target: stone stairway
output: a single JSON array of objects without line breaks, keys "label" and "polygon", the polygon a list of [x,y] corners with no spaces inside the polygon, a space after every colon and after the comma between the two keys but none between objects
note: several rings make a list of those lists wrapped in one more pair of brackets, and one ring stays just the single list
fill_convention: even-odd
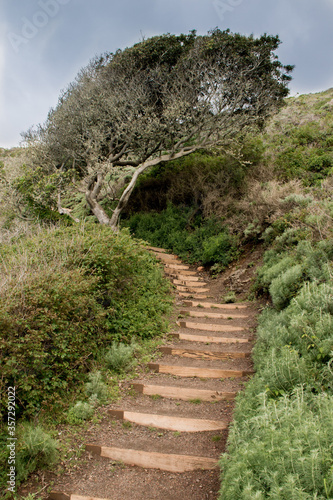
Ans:
[{"label": "stone stairway", "polygon": [[[73,485],[71,491],[63,491],[56,487],[49,497],[53,500],[97,500],[101,499],[118,500],[168,500],[182,498],[197,500],[218,498],[219,481],[218,458],[225,448],[228,426],[232,418],[232,403],[237,393],[252,374],[251,352],[253,336],[248,329],[255,314],[250,304],[219,304],[210,297],[209,285],[203,281],[199,274],[162,249],[149,247],[164,265],[166,273],[172,281],[179,299],[177,330],[169,335],[165,346],[159,348],[162,356],[159,362],[149,363],[150,372],[132,384],[136,397],[130,396],[123,398],[121,402],[110,406],[108,418],[118,426],[115,431],[96,435],[93,441],[86,444],[85,449],[90,461],[96,464],[88,479]],[[106,469],[112,467],[112,474]]]}]

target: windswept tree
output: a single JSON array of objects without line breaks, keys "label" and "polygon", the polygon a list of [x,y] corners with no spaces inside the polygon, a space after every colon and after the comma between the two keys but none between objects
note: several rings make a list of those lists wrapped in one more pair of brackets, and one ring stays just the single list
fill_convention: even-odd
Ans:
[{"label": "windswept tree", "polygon": [[[129,48],[95,58],[86,68],[82,69],[73,83],[63,92],[55,109],[51,109],[45,124],[25,134],[25,139],[33,152],[30,179],[34,179],[34,168],[44,179],[43,186],[48,185],[48,201],[61,211],[60,193],[70,184],[84,190],[87,203],[98,220],[116,230],[120,214],[126,205],[139,175],[151,166],[187,155],[197,150],[220,144],[227,145],[239,132],[251,127],[261,125],[269,114],[282,104],[283,98],[288,94],[291,66],[282,66],[274,52],[280,44],[278,36],[249,37],[216,29],[204,36],[198,36],[195,31],[179,36],[168,34],[147,39]],[[111,216],[103,209],[103,197],[115,197],[115,191],[111,183],[115,171],[122,171],[131,176],[128,184],[118,199]],[[31,180],[32,191],[36,197],[38,189]]]}]

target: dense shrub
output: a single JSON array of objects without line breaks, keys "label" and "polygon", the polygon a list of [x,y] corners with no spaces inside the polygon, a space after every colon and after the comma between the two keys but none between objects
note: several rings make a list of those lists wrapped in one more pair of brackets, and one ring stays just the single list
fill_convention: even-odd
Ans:
[{"label": "dense shrub", "polygon": [[270,293],[274,308],[268,309],[260,316],[256,342],[253,353],[256,372],[243,393],[238,396],[235,417],[228,440],[228,453],[221,458],[222,476],[221,500],[256,499],[288,500],[292,498],[308,500],[333,498],[332,412],[333,408],[333,317],[332,240],[294,239],[300,232],[288,230],[276,238],[271,248],[266,253],[263,266],[258,273],[257,289]]},{"label": "dense shrub", "polygon": [[274,239],[274,243],[264,256],[264,264],[258,272],[256,282],[254,287],[257,292],[262,293],[270,293],[274,306],[279,309],[286,307],[305,281],[311,281],[324,282],[329,281],[332,275],[333,247],[333,240],[329,238],[315,242],[309,233],[300,229],[288,229]]},{"label": "dense shrub", "polygon": [[307,96],[303,99],[288,100],[288,108],[281,111],[269,128],[269,133],[266,137],[266,145],[269,152],[274,161],[274,167],[279,176],[284,180],[298,178],[307,186],[319,184],[323,179],[332,174],[333,166],[333,145],[332,108],[331,104],[332,100],[332,89],[326,92]]},{"label": "dense shrub", "polygon": [[102,403],[106,401],[108,396],[108,390],[107,386],[103,381],[102,375],[100,371],[93,371],[88,376],[88,381],[85,385],[85,390],[88,396],[90,401],[94,402],[98,401]]},{"label": "dense shrub", "polygon": [[299,388],[291,396],[285,395],[276,401],[268,400],[264,393],[257,395],[259,402],[258,412],[252,417],[246,414],[239,415],[229,435],[229,455],[223,455],[220,465],[224,471],[220,498],[224,500],[250,500],[254,499],[291,500],[329,499],[333,497],[333,458],[331,448],[333,440],[333,398],[324,394],[316,395],[309,395]]},{"label": "dense shrub", "polygon": [[136,237],[146,240],[152,245],[167,248],[189,263],[200,262],[207,264],[221,263],[223,265],[227,265],[237,254],[237,242],[236,238],[230,235],[226,227],[218,220],[213,218],[209,219],[204,219],[192,209],[188,207],[177,207],[169,204],[167,208],[159,213],[142,213],[134,215],[127,221],[124,222]]},{"label": "dense shrub", "polygon": [[294,296],[301,286],[303,272],[302,265],[296,264],[279,275],[272,280],[269,289],[273,304],[276,308],[280,310],[287,305]]},{"label": "dense shrub", "polygon": [[206,206],[206,200],[214,191],[214,198],[216,203],[226,194],[237,196],[244,191],[246,184],[246,175],[250,164],[257,164],[263,155],[263,146],[260,138],[250,136],[238,144],[240,151],[233,155],[218,150],[214,151],[200,151],[185,157],[162,164],[141,175],[131,197],[126,211],[128,215],[140,212],[145,212],[153,210],[160,211],[165,210],[170,202],[176,206],[191,206],[201,209]]},{"label": "dense shrub", "polygon": [[34,237],[19,240],[16,244],[1,247],[2,260],[0,266],[2,285],[0,301],[1,359],[2,368],[1,393],[7,385],[16,386],[18,414],[32,414],[42,408],[46,412],[49,405],[63,407],[68,399],[68,390],[75,387],[76,382],[82,380],[96,358],[100,357],[101,350],[114,341],[130,342],[134,337],[148,338],[165,331],[165,321],[162,316],[171,301],[166,297],[170,286],[164,279],[155,259],[125,232],[115,235],[106,227],[98,225],[84,225],[79,227],[45,231]]},{"label": "dense shrub", "polygon": [[258,275],[258,279],[262,288],[267,291],[269,287],[275,278],[279,277],[279,275],[287,271],[290,267],[294,265],[295,261],[295,257],[289,255],[281,256],[280,254],[271,252],[270,258],[266,257],[266,261],[264,266],[259,270]]}]

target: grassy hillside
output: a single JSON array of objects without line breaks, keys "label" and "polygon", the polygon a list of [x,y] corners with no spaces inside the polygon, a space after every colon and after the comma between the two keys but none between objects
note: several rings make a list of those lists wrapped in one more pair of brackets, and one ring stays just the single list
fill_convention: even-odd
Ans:
[{"label": "grassy hillside", "polygon": [[287,106],[283,109],[271,121],[265,131],[264,140],[268,148],[267,152],[268,164],[279,177],[286,180],[294,178],[302,178],[304,185],[310,186],[332,174],[333,158],[333,88],[325,92],[301,96],[287,100]]},{"label": "grassy hillside", "polygon": [[[264,263],[252,287],[251,297],[262,296],[272,305],[261,314],[254,354],[256,374],[238,399],[234,423],[229,434],[228,451],[221,459],[222,479],[221,500],[277,499],[333,499],[333,316],[333,88],[325,92],[286,99],[286,106],[273,117],[262,132],[240,137],[232,149],[205,151],[152,169],[141,177],[122,221],[123,231],[111,239],[107,229],[90,222],[75,224],[69,220],[31,209],[14,188],[16,178],[21,175],[25,151],[1,151],[0,186],[0,322],[3,375],[1,388],[14,383],[21,394],[16,408],[20,417],[43,419],[46,413],[59,411],[67,422],[76,423],[91,417],[95,403],[111,393],[105,377],[109,370],[116,374],[123,360],[134,361],[139,354],[136,346],[130,343],[134,336],[141,343],[164,330],[163,316],[168,306],[168,291],[156,263],[130,234],[171,250],[189,262],[200,262],[216,275],[241,255],[244,248],[265,248]],[[44,436],[45,450],[21,448],[22,469],[41,466],[54,456],[54,443]],[[82,218],[90,216],[83,199],[79,212],[72,215]],[[23,426],[21,432],[30,438],[32,430]],[[106,200],[103,207],[109,211],[113,205]],[[71,207],[70,191],[65,201]]]},{"label": "grassy hillside", "polygon": [[288,105],[271,121],[264,134],[266,164],[278,182],[283,180],[286,186],[294,182],[295,192],[279,200],[281,214],[260,235],[267,247],[263,266],[259,272],[254,286],[256,293],[269,295],[273,305],[262,313],[257,333],[258,339],[254,352],[256,374],[238,399],[234,423],[229,435],[228,452],[221,459],[222,479],[221,500],[242,499],[327,499],[333,497],[333,279],[333,202],[332,198],[333,150],[333,89],[326,92],[288,100]]},{"label": "grassy hillside", "polygon": [[[205,234],[199,239],[204,253],[203,240],[224,232],[236,237],[238,245],[258,241],[265,230],[290,211],[297,196],[305,196],[309,193],[318,200],[326,197],[331,189],[333,168],[333,88],[325,92],[286,99],[286,104],[277,115],[273,116],[262,133],[240,138],[233,151],[217,150],[194,154],[189,157],[165,164],[162,168],[154,169],[142,177],[134,193],[123,224],[129,226],[135,235],[142,236],[156,244],[160,241],[165,245],[186,257],[186,253],[193,254],[193,242],[184,243],[182,248],[170,229],[174,223],[176,231],[183,229],[193,236],[199,226]],[[196,259],[209,262],[202,252]],[[170,228],[161,232],[161,226]],[[165,232],[171,236],[169,242]],[[210,263],[216,262],[213,257]],[[215,227],[216,235],[211,227]]]},{"label": "grassy hillside", "polygon": [[[203,262],[215,272],[227,265],[245,247],[263,245],[265,249],[264,261],[251,293],[267,297],[272,303],[260,317],[254,356],[256,374],[238,398],[234,422],[230,430],[227,453],[221,457],[222,483],[220,500],[247,500],[268,498],[276,500],[333,498],[333,198],[333,88],[325,92],[286,100],[286,106],[272,119],[260,136],[244,138],[242,163],[220,151],[210,152],[170,164],[142,179],[133,198],[132,207],[125,222],[136,235],[144,237],[156,245],[162,243],[186,258]],[[160,191],[160,205],[154,206],[154,188]],[[151,208],[138,214],[133,212],[146,204]]]}]

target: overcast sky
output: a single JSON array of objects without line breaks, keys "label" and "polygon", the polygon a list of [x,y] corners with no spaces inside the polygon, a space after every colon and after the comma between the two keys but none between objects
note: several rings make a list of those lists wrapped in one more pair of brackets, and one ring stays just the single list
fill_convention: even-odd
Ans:
[{"label": "overcast sky", "polygon": [[0,147],[12,147],[18,145],[21,139],[20,133],[31,126],[45,121],[49,109],[56,105],[59,94],[75,77],[80,68],[84,66],[97,54],[130,46],[146,37],[166,33],[186,33],[195,28],[200,35],[216,27],[223,30],[229,28],[234,32],[259,36],[264,33],[279,35],[282,43],[277,53],[282,64],[296,64],[291,85],[291,94],[316,92],[333,87],[333,0],[0,0]]}]

